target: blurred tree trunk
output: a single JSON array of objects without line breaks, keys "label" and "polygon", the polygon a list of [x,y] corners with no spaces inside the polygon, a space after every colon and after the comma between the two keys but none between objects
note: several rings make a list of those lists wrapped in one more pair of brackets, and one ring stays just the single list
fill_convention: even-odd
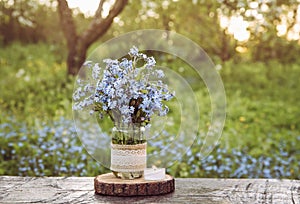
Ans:
[{"label": "blurred tree trunk", "polygon": [[67,41],[68,50],[67,65],[68,70],[68,74],[73,75],[77,74],[81,66],[85,60],[88,47],[105,33],[111,25],[114,19],[123,9],[127,3],[128,0],[116,0],[114,4],[111,8],[108,15],[104,19],[102,16],[103,5],[106,0],[101,0],[99,4],[98,8],[94,17],[87,29],[80,34],[78,34],[76,30],[76,26],[74,20],[72,16],[72,10],[69,8],[66,0],[58,0],[58,10],[61,22],[62,29],[65,37]]}]

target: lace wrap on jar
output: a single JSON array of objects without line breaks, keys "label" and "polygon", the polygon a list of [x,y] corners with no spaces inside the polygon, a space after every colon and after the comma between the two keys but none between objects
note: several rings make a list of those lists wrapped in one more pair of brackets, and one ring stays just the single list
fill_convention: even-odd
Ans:
[{"label": "lace wrap on jar", "polygon": [[146,151],[147,143],[145,142],[146,143],[131,145],[127,145],[111,144],[111,168],[109,168],[113,171],[120,172],[138,172],[143,171],[146,167],[146,161],[147,155]]}]

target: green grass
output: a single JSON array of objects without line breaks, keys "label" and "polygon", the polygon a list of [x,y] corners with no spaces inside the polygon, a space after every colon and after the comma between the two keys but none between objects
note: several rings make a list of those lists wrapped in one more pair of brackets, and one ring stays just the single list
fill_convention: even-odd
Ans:
[{"label": "green grass", "polygon": [[[203,159],[200,152],[201,144],[195,144],[187,153],[182,160],[170,168],[169,172],[178,177],[264,177],[299,178],[300,154],[298,146],[300,139],[300,112],[298,106],[300,98],[300,86],[298,82],[300,74],[300,64],[283,65],[274,61],[266,64],[260,63],[245,63],[235,64],[231,62],[225,63],[220,71],[225,87],[227,100],[227,117],[222,137],[219,144],[209,156]],[[0,109],[1,113],[0,122],[0,174],[15,175],[87,175],[92,176],[105,170],[92,159],[82,147],[74,131],[71,106],[74,78],[66,76],[66,65],[60,52],[57,47],[44,44],[32,45],[15,44],[0,49]],[[200,88],[194,87],[198,97],[203,99],[200,106],[207,107],[211,105],[203,84]],[[170,67],[177,68],[183,66],[182,62],[171,62]],[[202,118],[209,122],[209,107]],[[205,122],[202,126],[202,132],[210,125]]]},{"label": "green grass", "polygon": [[300,111],[298,106],[300,86],[297,82],[300,71],[300,65],[282,65],[274,62],[266,65],[261,63],[244,64],[238,65],[230,64],[226,64],[222,71],[222,74],[226,90],[228,103],[227,110],[227,118],[222,141],[230,148],[236,147],[240,149],[247,149],[253,155],[261,154],[270,150],[272,146],[283,141],[291,141],[296,142],[297,138],[300,134]]},{"label": "green grass", "polygon": [[20,120],[31,123],[35,120],[54,120],[62,116],[71,117],[71,97],[73,89],[73,79],[70,77],[66,77],[66,67],[65,63],[60,61],[60,56],[55,55],[56,51],[54,46],[45,45],[45,44],[23,46],[19,44],[13,44],[12,46],[4,48],[0,50],[0,80],[0,103],[1,113],[13,116]]}]

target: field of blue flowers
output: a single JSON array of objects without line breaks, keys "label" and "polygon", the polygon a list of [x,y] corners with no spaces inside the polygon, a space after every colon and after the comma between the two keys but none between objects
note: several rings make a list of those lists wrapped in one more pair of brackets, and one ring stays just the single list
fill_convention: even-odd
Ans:
[{"label": "field of blue flowers", "polygon": [[[300,86],[298,82],[300,74],[300,64],[281,64],[275,61],[264,63],[243,63],[227,62],[218,66],[225,88],[227,100],[227,117],[222,136],[218,144],[209,156],[203,158],[200,151],[201,141],[195,143],[181,159],[167,170],[176,177],[207,177],[230,178],[290,178],[299,179],[300,165],[300,111],[298,106],[300,98]],[[34,45],[27,45],[14,44],[0,50],[0,109],[1,113],[0,122],[0,175],[45,176],[93,176],[108,171],[94,160],[85,150],[76,134],[72,116],[72,96],[75,78],[66,76],[66,66],[55,47],[44,44]],[[181,69],[183,65],[173,62],[168,63],[174,70]],[[203,96],[205,91],[199,86],[196,94]],[[204,99],[203,104],[209,104],[208,100]]]}]

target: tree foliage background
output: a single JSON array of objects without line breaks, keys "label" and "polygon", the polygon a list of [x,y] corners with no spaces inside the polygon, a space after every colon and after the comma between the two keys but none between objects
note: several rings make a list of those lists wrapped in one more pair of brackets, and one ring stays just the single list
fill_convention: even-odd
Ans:
[{"label": "tree foliage background", "polygon": [[[296,53],[299,52],[299,0],[293,0],[281,1],[279,0],[255,2],[257,1],[244,0],[230,1],[226,0],[212,1],[195,0],[191,1],[174,1],[170,0],[158,1],[139,1],[129,1],[123,12],[114,19],[114,23],[112,27],[100,41],[111,38],[126,32],[139,29],[155,28],[175,31],[188,37],[202,46],[209,55],[213,57],[218,57],[221,61],[225,61],[241,57],[255,61],[266,61],[276,59],[285,62],[296,61],[298,58]],[[2,45],[6,45],[14,41],[19,41],[25,43],[47,42],[48,43],[66,46],[66,40],[63,36],[57,6],[57,1],[49,0],[42,4],[37,0],[3,0],[0,4],[0,38]],[[222,26],[221,17],[227,18],[234,17],[241,17],[248,23],[247,30],[249,33],[249,40],[241,41],[236,40],[226,25]],[[82,33],[88,26],[93,16],[86,17],[77,9],[73,9],[73,15],[78,33]],[[247,57],[241,55],[242,48],[247,48]],[[236,26],[242,26],[240,21],[235,21]],[[286,31],[282,33],[278,30],[281,26]]]}]

